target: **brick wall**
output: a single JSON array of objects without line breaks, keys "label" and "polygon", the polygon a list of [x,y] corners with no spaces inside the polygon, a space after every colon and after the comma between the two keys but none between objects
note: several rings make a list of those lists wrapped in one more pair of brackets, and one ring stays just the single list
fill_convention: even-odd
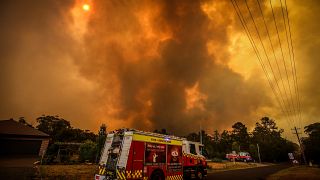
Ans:
[{"label": "brick wall", "polygon": [[49,139],[43,139],[41,145],[39,152],[39,156],[43,156],[45,153],[47,149],[49,143]]}]

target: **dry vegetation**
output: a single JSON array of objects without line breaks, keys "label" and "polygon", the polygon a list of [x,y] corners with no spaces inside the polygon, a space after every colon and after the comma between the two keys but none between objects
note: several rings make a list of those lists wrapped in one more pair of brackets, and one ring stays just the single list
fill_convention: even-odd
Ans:
[{"label": "dry vegetation", "polygon": [[266,166],[266,164],[252,163],[236,162],[224,162],[220,163],[212,162],[208,162],[209,169],[211,169],[215,171],[231,170],[236,169],[241,169],[252,168],[257,167]]},{"label": "dry vegetation", "polygon": [[320,168],[315,167],[299,166],[295,166],[297,167],[293,167],[286,169],[282,170],[268,177],[267,180],[319,180],[320,178]]},{"label": "dry vegetation", "polygon": [[[67,179],[65,180],[74,179],[80,180],[93,179],[97,166],[98,165],[88,165],[84,164],[82,165],[43,165],[38,167],[37,178],[35,179]],[[239,169],[252,168],[261,166],[265,166],[267,165],[255,163],[251,163],[235,162],[237,163],[229,162],[216,163],[214,162],[208,162],[208,166],[209,166],[211,170],[218,171],[228,170]]]},{"label": "dry vegetation", "polygon": [[96,165],[87,165],[83,164],[85,165],[43,165],[38,167],[38,171],[37,176],[38,179],[68,179],[66,180],[72,179],[83,180],[92,179],[94,178],[94,174],[97,167]]}]

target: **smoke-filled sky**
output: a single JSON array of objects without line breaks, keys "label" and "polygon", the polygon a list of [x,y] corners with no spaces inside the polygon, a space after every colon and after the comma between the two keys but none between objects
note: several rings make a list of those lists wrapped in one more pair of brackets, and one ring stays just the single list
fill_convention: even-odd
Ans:
[{"label": "smoke-filled sky", "polygon": [[[122,127],[129,127],[152,131],[156,129],[166,128],[170,132],[180,135],[199,130],[200,123],[206,131],[229,129],[236,121],[243,121],[251,130],[261,117],[268,116],[275,119],[280,128],[284,128],[288,138],[292,138],[290,129],[293,125],[304,126],[319,120],[320,92],[320,79],[317,72],[320,66],[319,56],[320,40],[319,32],[320,5],[319,1],[311,1],[287,0],[295,59],[302,121],[298,121],[298,105],[294,87],[294,79],[289,69],[288,85],[285,80],[285,66],[280,66],[278,73],[270,45],[266,48],[275,72],[271,82],[280,86],[286,110],[282,111],[275,97],[230,0],[160,0],[156,1],[88,0],[2,0],[0,4],[0,100],[0,119],[18,118],[22,116],[34,124],[36,118],[42,115],[57,115],[71,121],[73,126],[96,131],[102,123],[107,124],[109,130]],[[282,65],[280,50],[269,1],[260,1],[278,61]],[[281,11],[280,1],[272,0],[287,67],[291,68],[289,52],[287,48],[285,31]],[[268,37],[263,24],[257,1],[249,0],[248,4],[259,28],[263,42],[268,43]],[[237,1],[252,33],[255,30],[244,0]],[[293,101],[286,101],[290,95],[290,84],[292,89],[291,96]],[[258,44],[258,35],[253,33],[254,39]],[[87,4],[86,10],[82,7]],[[259,50],[263,53],[261,45]]]}]

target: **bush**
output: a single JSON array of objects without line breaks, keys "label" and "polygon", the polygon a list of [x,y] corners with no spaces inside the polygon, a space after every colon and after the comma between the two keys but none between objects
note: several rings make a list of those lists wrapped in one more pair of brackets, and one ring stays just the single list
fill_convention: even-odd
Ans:
[{"label": "bush", "polygon": [[80,147],[80,151],[79,158],[81,162],[89,161],[90,162],[94,162],[96,157],[97,149],[97,144],[93,142],[90,140],[86,140]]},{"label": "bush", "polygon": [[54,144],[50,144],[43,159],[42,164],[49,164],[54,163],[52,162],[56,159],[57,153],[59,148],[58,145]]}]

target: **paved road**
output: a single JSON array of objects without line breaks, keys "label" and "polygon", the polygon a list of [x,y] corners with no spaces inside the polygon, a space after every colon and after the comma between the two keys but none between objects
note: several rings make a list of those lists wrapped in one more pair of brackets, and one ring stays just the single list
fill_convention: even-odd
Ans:
[{"label": "paved road", "polygon": [[233,179],[246,180],[262,180],[269,176],[270,175],[275,173],[283,169],[290,167],[290,165],[282,164],[280,165],[275,165],[262,167],[245,169],[234,170],[208,173],[207,179],[210,180],[228,180]]}]

